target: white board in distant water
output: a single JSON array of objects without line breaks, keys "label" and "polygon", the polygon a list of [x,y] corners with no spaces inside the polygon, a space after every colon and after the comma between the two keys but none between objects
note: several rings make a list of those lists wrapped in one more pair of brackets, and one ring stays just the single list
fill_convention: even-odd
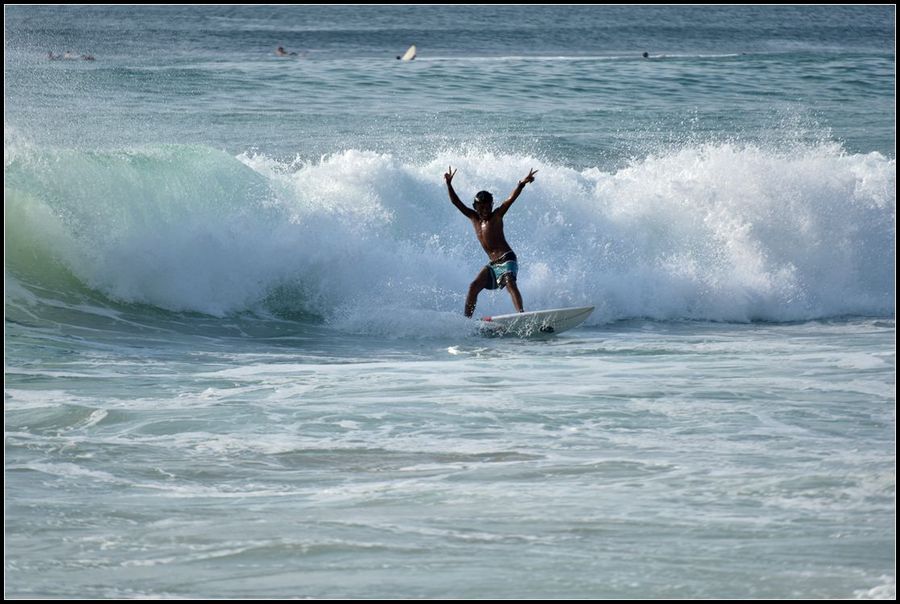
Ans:
[{"label": "white board in distant water", "polygon": [[410,61],[414,59],[416,55],[416,46],[412,45],[401,58],[402,61]]},{"label": "white board in distant water", "polygon": [[501,315],[482,318],[480,328],[482,334],[489,336],[511,336],[523,338],[536,338],[549,337],[576,327],[585,321],[594,310],[593,306],[525,312]]}]

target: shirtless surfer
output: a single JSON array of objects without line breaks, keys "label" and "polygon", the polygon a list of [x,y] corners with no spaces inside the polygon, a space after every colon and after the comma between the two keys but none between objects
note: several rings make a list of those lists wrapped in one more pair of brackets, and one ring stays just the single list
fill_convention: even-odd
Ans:
[{"label": "shirtless surfer", "polygon": [[503,227],[503,217],[528,183],[534,182],[534,175],[538,172],[532,169],[526,177],[520,181],[509,197],[497,209],[493,211],[493,198],[490,192],[482,191],[476,194],[473,206],[474,211],[462,203],[452,187],[452,180],[456,172],[450,167],[444,177],[451,202],[465,216],[471,221],[479,241],[490,259],[490,263],[483,268],[470,285],[465,305],[465,317],[473,316],[478,294],[484,289],[506,288],[509,292],[517,312],[524,312],[521,296],[516,283],[516,277],[518,269],[516,256],[505,239]]}]

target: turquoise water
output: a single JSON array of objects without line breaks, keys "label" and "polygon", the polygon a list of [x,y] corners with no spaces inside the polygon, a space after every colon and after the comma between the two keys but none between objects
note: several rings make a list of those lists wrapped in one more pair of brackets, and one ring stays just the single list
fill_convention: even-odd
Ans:
[{"label": "turquoise water", "polygon": [[[5,457],[6,595],[39,597],[618,598],[895,598],[895,158],[894,7],[21,7],[5,10]],[[448,201],[441,176],[450,164],[459,170],[454,183],[464,201],[483,188],[503,197],[532,167],[540,170],[506,217],[506,235],[520,259],[519,285],[527,309],[596,305],[585,326],[545,342],[486,339],[461,315],[467,286],[486,261],[468,225]],[[481,294],[476,314],[510,313],[510,297],[503,291]],[[420,54],[407,64],[393,58],[415,42]],[[96,60],[48,60],[67,50]],[[275,57],[279,44],[298,56]]]}]

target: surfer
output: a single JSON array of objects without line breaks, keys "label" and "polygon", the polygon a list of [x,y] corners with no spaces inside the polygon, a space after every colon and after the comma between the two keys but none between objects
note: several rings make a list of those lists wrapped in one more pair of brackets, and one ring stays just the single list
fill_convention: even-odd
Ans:
[{"label": "surfer", "polygon": [[77,60],[79,59],[87,61],[95,61],[95,56],[88,54],[77,54],[67,50],[64,54],[54,55],[51,50],[48,54],[48,60]]},{"label": "surfer", "polygon": [[417,50],[414,44],[409,47],[409,48],[402,56],[398,55],[395,59],[406,62],[411,61],[415,59]]},{"label": "surfer", "polygon": [[469,287],[465,305],[465,317],[473,316],[478,294],[485,289],[501,289],[505,287],[509,292],[517,312],[524,312],[521,295],[517,287],[516,278],[518,268],[516,256],[505,239],[503,225],[503,217],[528,183],[534,182],[534,176],[537,171],[532,169],[526,177],[520,181],[509,197],[497,209],[493,211],[493,198],[490,192],[481,191],[476,194],[473,206],[474,211],[462,203],[453,188],[451,181],[457,171],[450,168],[444,175],[450,199],[454,206],[471,221],[478,239],[491,261],[478,274]]}]

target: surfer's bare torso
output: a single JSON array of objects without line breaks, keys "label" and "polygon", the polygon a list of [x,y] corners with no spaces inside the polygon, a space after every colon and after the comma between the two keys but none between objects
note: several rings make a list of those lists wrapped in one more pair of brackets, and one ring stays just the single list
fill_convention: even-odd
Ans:
[{"label": "surfer's bare torso", "polygon": [[498,210],[494,212],[486,219],[479,216],[472,218],[471,220],[476,232],[476,236],[492,262],[498,260],[505,254],[512,251],[510,246],[505,238],[503,227],[503,219]]}]

